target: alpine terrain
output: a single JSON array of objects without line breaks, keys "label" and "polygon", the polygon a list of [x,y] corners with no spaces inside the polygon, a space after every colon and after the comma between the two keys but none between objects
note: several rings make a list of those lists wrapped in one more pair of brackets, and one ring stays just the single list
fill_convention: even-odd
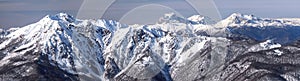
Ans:
[{"label": "alpine terrain", "polygon": [[158,20],[157,24],[147,25],[130,25],[122,24],[116,21],[99,19],[95,20],[84,20],[76,19],[72,16],[65,13],[61,13],[54,15],[47,15],[38,22],[22,27],[5,30],[0,29],[0,80],[3,81],[300,81],[300,19],[294,18],[276,19],[256,17],[252,15],[247,15],[235,13],[220,22],[216,22],[205,16],[195,15],[188,18],[182,18],[173,13],[167,14]]}]

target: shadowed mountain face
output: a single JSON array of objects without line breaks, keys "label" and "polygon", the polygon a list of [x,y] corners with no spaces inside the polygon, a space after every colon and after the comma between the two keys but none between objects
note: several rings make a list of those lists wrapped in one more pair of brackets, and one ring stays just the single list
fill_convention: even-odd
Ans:
[{"label": "shadowed mountain face", "polygon": [[296,81],[300,80],[300,53],[299,30],[299,20],[279,19],[268,19],[255,17],[251,15],[245,15],[236,13],[226,19],[215,24],[207,24],[213,21],[206,17],[202,16],[193,16],[187,19],[182,18],[172,15],[173,18],[165,19],[158,22],[161,24],[147,25],[129,25],[121,24],[115,21],[107,20],[83,20],[75,19],[71,16],[64,13],[46,16],[38,22],[24,27],[5,30],[0,30],[0,80],[9,81],[25,81],[29,80],[56,81],[66,80],[67,81],[75,81],[79,80],[88,81],[98,81],[102,80],[117,81],[139,81],[143,80],[158,81],[256,81]]}]

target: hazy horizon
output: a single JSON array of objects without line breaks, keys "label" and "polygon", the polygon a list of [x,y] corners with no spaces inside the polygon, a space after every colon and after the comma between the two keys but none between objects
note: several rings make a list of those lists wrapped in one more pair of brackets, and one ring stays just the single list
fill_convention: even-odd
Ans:
[{"label": "hazy horizon", "polygon": [[[0,28],[5,29],[13,27],[20,27],[36,22],[46,15],[49,14],[56,14],[61,12],[65,12],[74,16],[76,16],[79,9],[83,1],[84,0],[42,0],[44,1],[38,0],[0,0]],[[252,1],[246,0],[214,0],[217,7],[223,19],[232,14],[236,12],[244,14],[252,14],[259,17],[272,18],[300,18],[300,12],[296,9],[300,9],[300,0],[285,0],[287,1],[279,0],[250,0]],[[185,16],[197,15],[193,8],[182,0],[118,0],[110,6],[108,10],[104,15],[103,18],[106,19],[118,20],[120,17],[133,8],[146,4],[157,3],[162,4],[174,9],[180,13]]]}]

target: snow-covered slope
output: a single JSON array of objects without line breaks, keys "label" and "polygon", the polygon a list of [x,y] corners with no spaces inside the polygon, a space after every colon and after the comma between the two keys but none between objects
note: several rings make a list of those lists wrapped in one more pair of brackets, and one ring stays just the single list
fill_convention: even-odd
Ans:
[{"label": "snow-covered slope", "polygon": [[[166,14],[157,24],[151,25],[126,25],[110,20],[84,20],[76,19],[65,13],[58,13],[60,14],[46,16],[36,23],[23,27],[6,30],[5,34],[1,34],[0,43],[0,80],[69,80],[98,81],[102,80],[117,81],[137,81],[142,80],[165,81],[191,81],[195,80],[216,81],[230,81],[234,80],[238,81],[251,80],[300,80],[296,75],[300,75],[298,57],[300,52],[298,42],[299,38],[296,20],[283,19],[276,21],[276,19],[265,19],[247,15],[238,14],[236,13],[226,19],[215,24],[208,24],[212,22],[207,17],[198,15],[193,16],[187,19],[179,17],[174,14]],[[288,41],[283,43],[277,40]],[[281,39],[282,36],[287,39]]]}]

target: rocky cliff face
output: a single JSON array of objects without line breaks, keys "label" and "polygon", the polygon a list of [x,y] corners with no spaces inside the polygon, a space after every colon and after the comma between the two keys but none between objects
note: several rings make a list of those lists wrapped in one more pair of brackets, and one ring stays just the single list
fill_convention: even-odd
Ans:
[{"label": "rocky cliff face", "polygon": [[[16,81],[31,80],[41,80],[58,81],[62,80],[73,81],[81,80],[86,81],[100,80],[119,81],[139,81],[143,80],[160,81],[203,81],[264,81],[296,81],[300,80],[300,60],[299,58],[300,54],[298,28],[299,24],[290,24],[300,22],[287,19],[282,20],[258,18],[253,16],[238,14],[234,14],[228,18],[216,24],[207,24],[200,20],[210,21],[203,16],[196,16],[186,19],[171,15],[172,19],[168,20],[165,19],[163,23],[151,25],[126,25],[110,20],[83,20],[75,19],[71,16],[64,13],[53,15],[49,15],[45,17],[38,22],[24,27],[1,31],[0,46],[0,80],[12,80]],[[195,23],[186,23],[178,22],[184,20],[193,22]],[[267,26],[256,26],[261,23],[267,24]],[[176,22],[168,23],[168,21],[178,21]],[[273,25],[269,23],[278,23]]]}]

